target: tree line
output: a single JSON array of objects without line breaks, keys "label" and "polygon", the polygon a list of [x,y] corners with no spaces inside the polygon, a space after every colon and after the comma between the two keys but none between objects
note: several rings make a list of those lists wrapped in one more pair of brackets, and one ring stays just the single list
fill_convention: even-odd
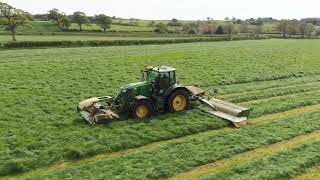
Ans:
[{"label": "tree line", "polygon": [[[314,31],[316,35],[320,35],[320,29],[315,29],[316,25],[320,25],[320,18],[307,18],[299,20],[293,19],[289,20],[289,19],[278,20],[271,17],[261,18],[252,18],[243,20],[233,17],[232,18],[226,17],[223,22],[219,21],[216,21],[209,17],[206,20],[189,22],[185,22],[174,18],[166,23],[163,20],[158,23],[152,19],[147,26],[154,27],[154,31],[158,33],[169,33],[168,27],[180,27],[183,33],[194,34],[227,34],[228,38],[231,39],[233,34],[241,33],[252,34],[258,36],[263,33],[271,33],[272,30],[266,30],[265,25],[272,24],[273,29],[272,32],[277,31],[282,34],[282,38],[290,37],[293,35],[301,35],[301,37],[310,36]],[[83,25],[95,23],[104,31],[110,28],[112,23],[117,24],[134,26],[138,26],[138,19],[131,19],[127,22],[123,23],[121,19],[117,22],[113,22],[112,19],[116,19],[115,17],[111,17],[104,14],[101,14],[93,16],[87,16],[84,12],[78,11],[75,12],[71,15],[66,15],[66,13],[61,12],[57,9],[49,10],[47,14],[39,14],[32,16],[31,14],[20,9],[15,8],[8,4],[0,2],[0,27],[4,27],[6,30],[11,32],[13,41],[16,41],[16,35],[17,27],[22,26],[31,27],[33,19],[44,19],[53,21],[63,29],[68,31],[72,24],[73,23],[77,24],[79,28],[79,32],[83,30]]]},{"label": "tree line", "polygon": [[317,24],[311,23],[306,22],[305,19],[299,20],[294,19],[290,20],[288,19],[278,20],[271,18],[259,18],[255,19],[253,18],[245,20],[237,19],[235,17],[231,18],[224,18],[224,22],[219,21],[215,21],[211,18],[209,18],[205,21],[200,21],[183,24],[183,32],[191,34],[227,34],[230,39],[231,39],[232,34],[242,33],[251,34],[255,34],[258,38],[260,34],[265,33],[271,33],[271,30],[266,30],[264,25],[272,24],[273,30],[281,33],[283,38],[290,37],[293,35],[300,35],[303,39],[306,35],[311,36],[312,32],[316,32],[318,36],[319,32],[315,30]]},{"label": "tree line", "polygon": [[48,12],[47,16],[48,20],[51,20],[55,22],[60,26],[66,30],[69,30],[71,23],[75,23],[79,26],[79,31],[82,31],[82,28],[84,24],[94,23],[98,25],[104,31],[105,31],[111,27],[112,21],[110,17],[104,14],[95,15],[93,18],[89,19],[84,12],[79,11],[75,12],[71,15],[66,15],[65,13],[61,12],[57,9],[53,9]]}]

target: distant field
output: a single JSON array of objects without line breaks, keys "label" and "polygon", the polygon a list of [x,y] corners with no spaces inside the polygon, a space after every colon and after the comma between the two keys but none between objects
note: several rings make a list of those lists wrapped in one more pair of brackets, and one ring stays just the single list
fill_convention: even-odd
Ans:
[{"label": "distant field", "polygon": [[[54,23],[49,21],[34,21],[33,23],[32,21],[32,26],[31,28],[27,27],[19,27],[17,30],[18,34],[19,32],[28,33],[47,32],[59,32],[63,31]],[[2,31],[3,33],[4,29],[0,28],[0,29],[0,33]]]},{"label": "distant field", "polygon": [[[156,27],[151,27],[144,25],[146,26],[137,25],[139,26],[134,26],[118,25],[112,24],[110,29],[107,29],[107,31],[128,31],[128,32],[132,31],[139,32],[153,32],[155,28]],[[94,24],[90,24],[88,25],[83,25],[82,29],[85,30],[102,30],[98,25]],[[169,30],[174,31],[181,31],[182,29],[182,27],[168,27]],[[79,26],[78,25],[73,23],[70,28],[72,30],[79,30]]]},{"label": "distant field", "polygon": [[[229,174],[241,172],[238,178],[256,175],[257,179],[269,175],[276,179],[301,175],[309,168],[319,165],[319,143],[311,143],[320,139],[320,93],[319,52],[320,40],[289,40],[274,39],[270,40],[222,42],[110,47],[33,49],[5,50],[0,53],[0,81],[0,135],[0,176],[11,175],[3,178],[24,179],[64,179],[68,178],[81,179],[156,179],[186,177],[223,177],[227,178]],[[166,65],[176,67],[178,81],[186,85],[197,85],[205,89],[217,89],[215,96],[253,108],[248,126],[240,129],[232,128],[229,123],[195,109],[183,113],[158,115],[150,120],[138,121],[129,120],[114,122],[110,125],[90,126],[81,119],[75,108],[79,101],[94,96],[113,95],[118,93],[120,86],[140,79],[140,69],[145,65]],[[296,161],[288,167],[280,164],[288,161],[282,156],[282,151]],[[268,172],[267,168],[276,165],[279,171]],[[248,166],[252,170],[257,169],[258,173],[248,170]],[[26,174],[15,174],[22,172],[31,172]],[[300,170],[291,173],[295,168]],[[303,148],[296,147],[305,144]],[[261,162],[267,164],[258,166]],[[300,163],[299,158],[304,158]]]}]

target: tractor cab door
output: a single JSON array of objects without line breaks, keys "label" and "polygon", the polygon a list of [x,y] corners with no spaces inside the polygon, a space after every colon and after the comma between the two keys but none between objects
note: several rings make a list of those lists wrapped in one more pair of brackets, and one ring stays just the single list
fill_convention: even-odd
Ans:
[{"label": "tractor cab door", "polygon": [[158,94],[162,94],[170,87],[175,84],[175,72],[173,71],[171,72],[163,72],[159,73],[155,81],[155,85],[158,90]]}]

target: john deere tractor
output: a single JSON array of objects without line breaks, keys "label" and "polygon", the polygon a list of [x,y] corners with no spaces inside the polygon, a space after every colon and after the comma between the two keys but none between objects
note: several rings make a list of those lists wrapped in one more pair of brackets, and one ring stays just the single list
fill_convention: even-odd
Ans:
[{"label": "john deere tractor", "polygon": [[103,123],[109,122],[110,120],[117,119],[122,115],[131,116],[132,118],[139,119],[148,118],[154,114],[166,112],[182,112],[192,107],[190,101],[196,100],[201,102],[207,108],[201,110],[234,122],[241,122],[246,120],[248,115],[249,115],[250,109],[241,107],[234,104],[213,98],[211,100],[207,100],[203,97],[204,91],[199,88],[192,86],[183,86],[177,83],[176,78],[176,69],[171,67],[162,66],[158,67],[149,67],[145,66],[141,71],[141,81],[125,85],[121,89],[119,94],[114,97],[108,96],[91,98],[80,102],[77,108],[83,118],[90,124]]}]

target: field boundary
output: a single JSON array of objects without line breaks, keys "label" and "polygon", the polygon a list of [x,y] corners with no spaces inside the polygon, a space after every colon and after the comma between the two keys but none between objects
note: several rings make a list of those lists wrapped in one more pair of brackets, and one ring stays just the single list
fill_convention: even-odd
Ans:
[{"label": "field boundary", "polygon": [[[66,169],[70,167],[95,162],[99,160],[117,157],[122,156],[144,150],[156,148],[162,145],[183,141],[188,139],[192,139],[206,135],[211,134],[216,134],[221,132],[225,132],[234,130],[236,128],[230,127],[223,128],[214,130],[210,130],[198,133],[184,136],[173,139],[151,143],[149,144],[134,148],[130,148],[122,151],[104,153],[89,157],[83,158],[78,160],[74,160],[54,163],[50,165],[42,167],[36,168],[33,170],[24,173],[20,173],[16,175],[12,175],[0,177],[0,179],[15,178],[22,178],[36,175],[40,174],[44,172],[48,172],[53,169]],[[283,112],[271,114],[256,118],[252,119],[248,121],[248,125],[260,124],[266,123],[270,123],[279,119],[287,117],[295,116],[309,112],[317,110],[320,108],[320,104],[316,104],[318,105],[307,106],[290,110]]]},{"label": "field boundary", "polygon": [[[186,43],[205,42],[210,42],[229,41],[228,37],[216,37],[212,38],[208,37],[203,37],[201,38],[191,38],[177,39],[143,40],[103,40],[105,41],[99,40],[77,41],[26,41],[10,42],[0,43],[0,48],[3,49],[27,48],[38,48],[59,47],[88,47],[111,46],[124,46],[137,45],[170,44]],[[259,38],[253,37],[234,37],[231,41],[246,40],[264,40],[270,38],[263,37]]]},{"label": "field boundary", "polygon": [[311,133],[299,136],[286,140],[282,141],[278,143],[259,148],[246,152],[238,154],[230,158],[200,166],[195,168],[190,171],[184,172],[177,175],[168,179],[172,180],[197,179],[202,176],[210,174],[216,174],[236,165],[242,164],[250,160],[261,158],[268,155],[292,148],[305,143],[315,141],[320,139],[320,131],[316,131]]}]

